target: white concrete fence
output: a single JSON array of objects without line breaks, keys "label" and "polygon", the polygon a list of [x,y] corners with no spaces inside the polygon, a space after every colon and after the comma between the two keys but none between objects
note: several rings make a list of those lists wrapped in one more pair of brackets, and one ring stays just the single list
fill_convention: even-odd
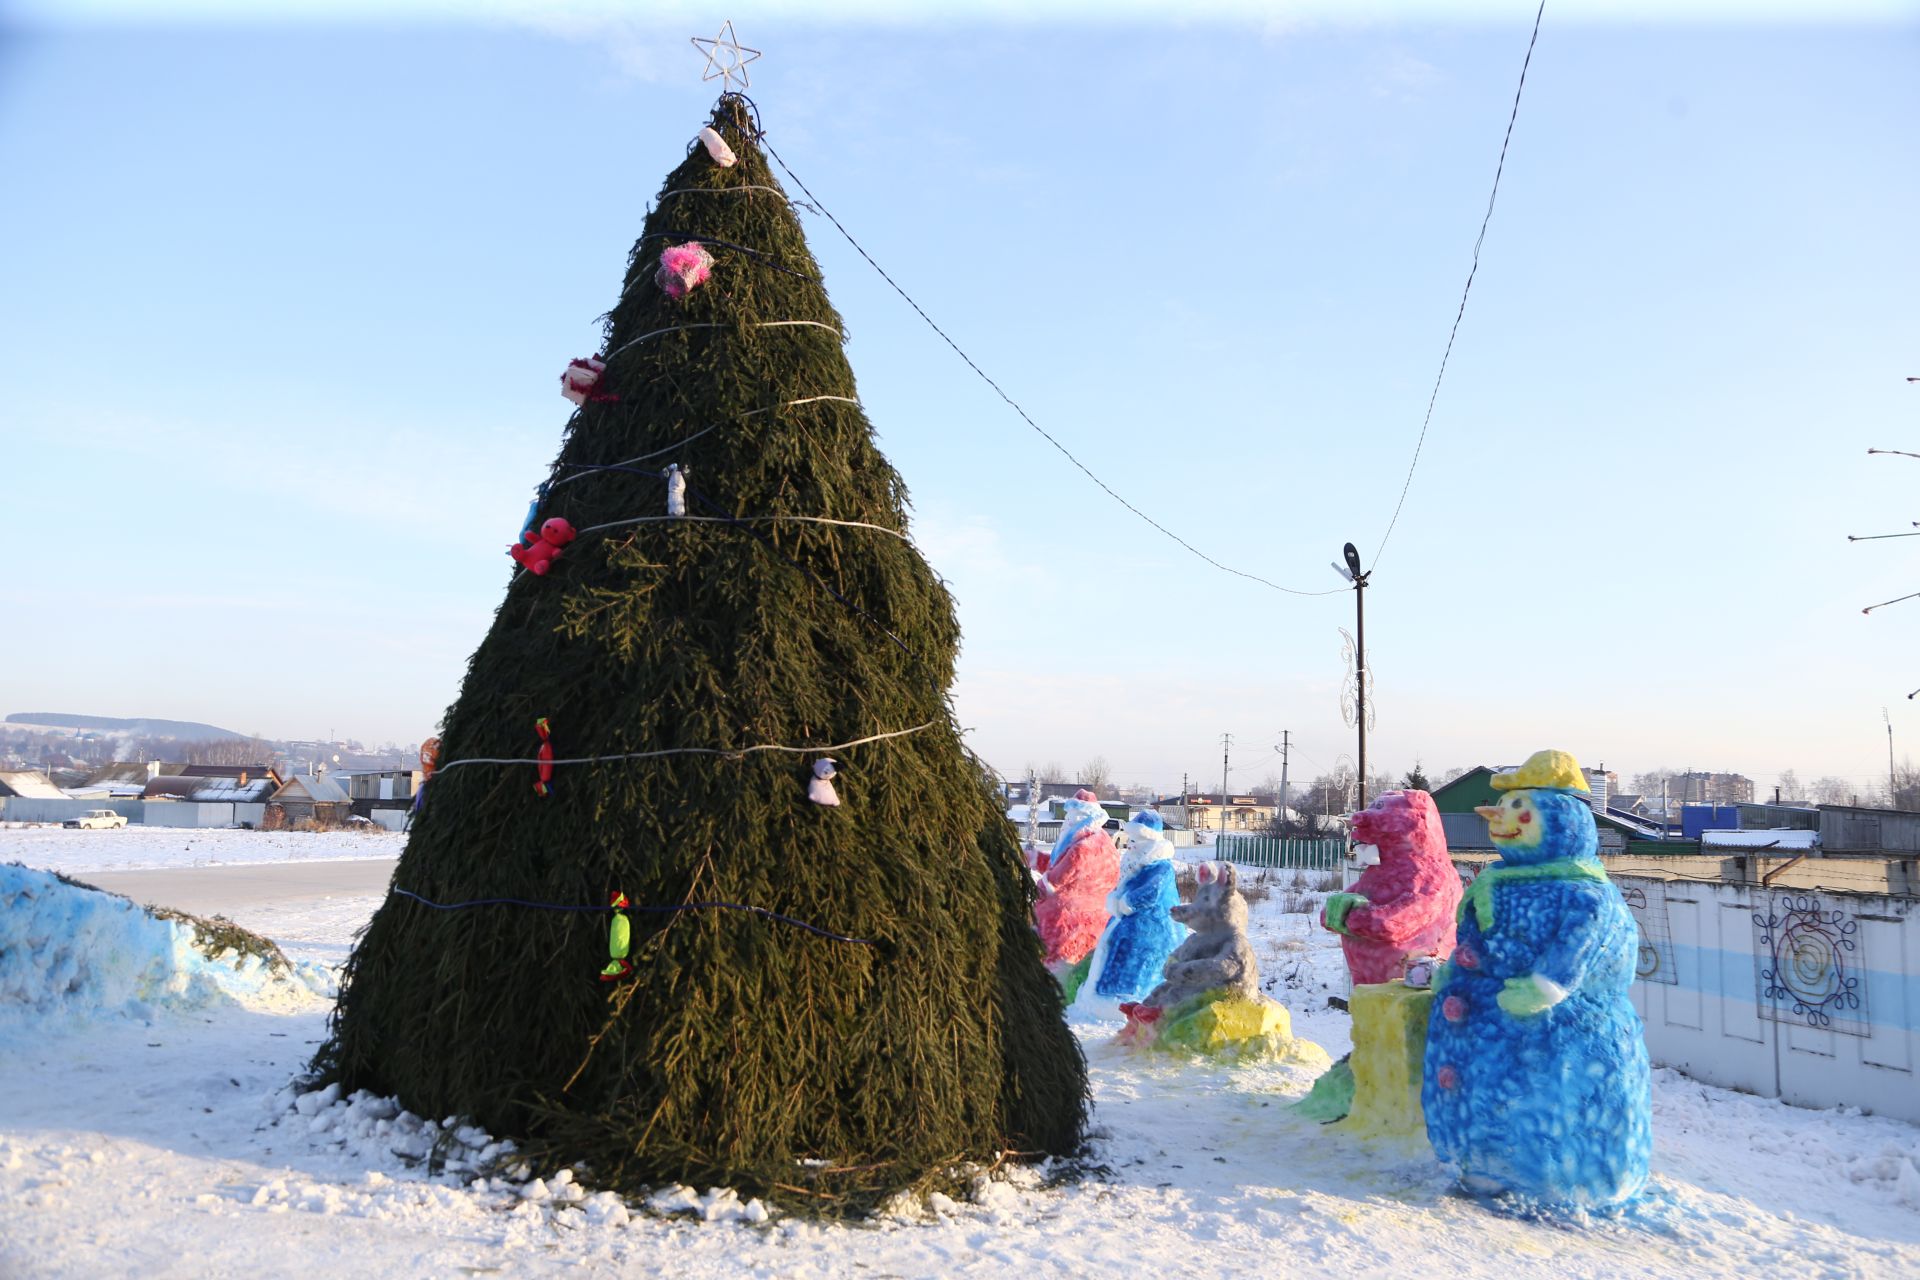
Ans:
[{"label": "white concrete fence", "polygon": [[1811,1107],[1847,1105],[1920,1123],[1920,913],[1913,898],[1814,889],[1615,876],[1642,925],[1640,978],[1631,990],[1653,1060],[1699,1080]]},{"label": "white concrete fence", "polygon": [[[1636,981],[1630,989],[1652,1060],[1699,1080],[1813,1108],[1844,1105],[1920,1123],[1920,860],[1904,858],[1645,856],[1603,856],[1608,873],[1627,900],[1641,931]],[[1492,855],[1455,854],[1456,865],[1469,882]]]}]

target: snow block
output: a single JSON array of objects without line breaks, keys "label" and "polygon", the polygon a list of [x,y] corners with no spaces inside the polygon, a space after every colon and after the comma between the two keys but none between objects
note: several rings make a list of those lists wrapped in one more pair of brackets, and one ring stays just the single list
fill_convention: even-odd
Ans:
[{"label": "snow block", "polygon": [[258,955],[218,949],[218,942],[188,923],[160,918],[125,898],[63,880],[52,873],[12,864],[0,866],[0,1044],[57,1029],[61,1023],[105,1015],[148,1019],[157,1008],[187,1010],[257,993],[271,983],[295,978],[283,958],[276,965]]},{"label": "snow block", "polygon": [[1577,765],[1563,752],[1540,752],[1514,773],[1496,775],[1493,786],[1509,794],[1480,811],[1503,858],[1480,873],[1463,900],[1453,961],[1437,974],[1428,1028],[1422,1096],[1428,1135],[1437,1156],[1458,1166],[1469,1191],[1507,1194],[1547,1207],[1606,1209],[1623,1204],[1647,1181],[1651,1146],[1651,1077],[1640,1019],[1629,1002],[1639,939],[1632,916],[1598,862],[1596,826]]},{"label": "snow block", "polygon": [[1406,1140],[1425,1145],[1426,1138],[1421,1096],[1427,1025],[1433,998],[1432,991],[1412,989],[1399,982],[1357,985],[1350,996],[1353,1044],[1351,1062],[1354,1084],[1351,1109],[1339,1130],[1357,1137]]},{"label": "snow block", "polygon": [[1318,1044],[1292,1036],[1290,1014],[1285,1007],[1261,995],[1249,996],[1227,988],[1194,996],[1160,1012],[1138,1005],[1128,1008],[1128,1023],[1118,1035],[1119,1042],[1136,1047],[1196,1055],[1229,1062],[1277,1062],[1323,1069],[1331,1065],[1331,1058]]},{"label": "snow block", "polygon": [[1315,1081],[1307,1095],[1291,1105],[1291,1109],[1307,1119],[1326,1124],[1341,1120],[1351,1112],[1355,1085],[1350,1055],[1336,1062]]}]

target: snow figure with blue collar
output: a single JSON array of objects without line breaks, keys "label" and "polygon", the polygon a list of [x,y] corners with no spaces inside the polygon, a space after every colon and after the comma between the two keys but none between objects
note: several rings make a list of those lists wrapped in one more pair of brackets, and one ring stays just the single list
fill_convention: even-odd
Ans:
[{"label": "snow figure with blue collar", "polygon": [[1483,870],[1463,898],[1453,961],[1438,973],[1426,1047],[1422,1096],[1428,1135],[1436,1154],[1459,1167],[1464,1187],[1481,1194],[1509,1193],[1546,1208],[1607,1209],[1624,1203],[1646,1184],[1650,1157],[1650,1075],[1641,1021],[1629,1001],[1637,948],[1636,923],[1597,858],[1597,832],[1584,778],[1570,754],[1546,750],[1491,780],[1501,803],[1479,807],[1501,859]]},{"label": "snow figure with blue collar", "polygon": [[1172,918],[1171,909],[1179,903],[1171,841],[1166,837],[1162,816],[1151,809],[1134,814],[1127,826],[1127,844],[1120,861],[1118,886],[1105,898],[1109,919],[1071,1002],[1076,1012],[1119,1017],[1119,1002],[1140,1000],[1158,986],[1166,960],[1190,931]]},{"label": "snow figure with blue collar", "polygon": [[1036,925],[1045,948],[1045,962],[1057,977],[1088,955],[1095,948],[1108,917],[1106,900],[1119,878],[1119,855],[1104,828],[1108,816],[1092,792],[1082,788],[1065,805],[1063,828],[1050,856],[1047,869],[1037,882]]}]

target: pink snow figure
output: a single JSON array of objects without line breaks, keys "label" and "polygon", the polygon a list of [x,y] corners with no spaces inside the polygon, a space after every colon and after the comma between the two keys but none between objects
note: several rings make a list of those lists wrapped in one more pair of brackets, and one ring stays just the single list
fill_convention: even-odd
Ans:
[{"label": "pink snow figure", "polygon": [[1449,957],[1454,952],[1456,918],[1462,895],[1461,881],[1451,862],[1439,813],[1427,791],[1410,790],[1383,792],[1368,809],[1351,816],[1351,831],[1356,844],[1378,848],[1378,863],[1367,868],[1347,892],[1330,896],[1322,916],[1322,925],[1342,935],[1342,947],[1355,985],[1401,980],[1411,956]]},{"label": "pink snow figure", "polygon": [[714,260],[699,242],[689,242],[678,246],[670,246],[662,252],[655,282],[672,298],[679,299],[709,278]]},{"label": "pink snow figure", "polygon": [[596,403],[614,401],[617,397],[601,394],[595,391],[605,369],[605,363],[596,356],[572,360],[561,376],[562,393],[565,398],[577,405],[582,405],[590,399]]},{"label": "pink snow figure", "polygon": [[1091,792],[1082,788],[1067,805],[1066,823],[1037,886],[1040,898],[1035,909],[1036,924],[1046,950],[1045,961],[1050,966],[1071,966],[1093,951],[1110,916],[1105,901],[1119,883],[1119,853],[1103,828],[1108,815]]}]

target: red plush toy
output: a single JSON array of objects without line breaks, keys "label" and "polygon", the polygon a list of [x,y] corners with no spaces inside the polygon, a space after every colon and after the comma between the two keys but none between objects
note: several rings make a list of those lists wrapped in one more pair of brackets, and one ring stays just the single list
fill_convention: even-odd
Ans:
[{"label": "red plush toy", "polygon": [[576,538],[575,530],[567,520],[556,517],[545,521],[537,533],[530,528],[522,534],[524,544],[509,547],[509,554],[523,567],[535,575],[545,575],[553,562],[559,558],[563,548]]}]

